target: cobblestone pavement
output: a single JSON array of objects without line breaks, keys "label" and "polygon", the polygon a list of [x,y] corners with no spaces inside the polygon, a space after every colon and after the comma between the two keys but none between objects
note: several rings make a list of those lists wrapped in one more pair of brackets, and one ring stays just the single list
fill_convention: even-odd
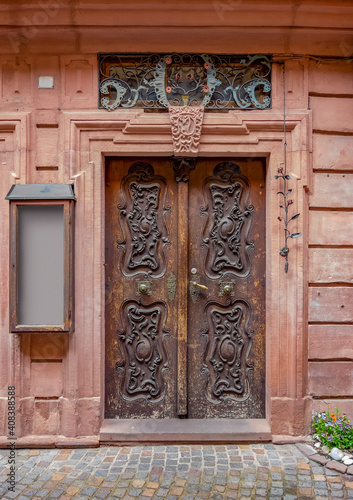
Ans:
[{"label": "cobblestone pavement", "polygon": [[353,476],[340,474],[310,460],[294,445],[252,444],[248,445],[180,445],[133,447],[104,447],[92,449],[76,449],[16,450],[16,481],[15,492],[9,491],[7,482],[9,450],[0,450],[0,497],[23,500],[48,498],[53,499],[117,499],[133,500],[137,498],[144,500],[153,499],[163,500],[226,499],[318,499],[353,498]]}]

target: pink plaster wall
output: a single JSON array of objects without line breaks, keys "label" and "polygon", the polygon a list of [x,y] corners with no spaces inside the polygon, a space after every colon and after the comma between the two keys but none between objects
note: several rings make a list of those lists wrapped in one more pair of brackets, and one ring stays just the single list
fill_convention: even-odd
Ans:
[{"label": "pink plaster wall", "polygon": [[[289,277],[272,267],[268,303],[270,308],[283,307],[290,312],[290,319],[271,324],[271,342],[268,346],[268,415],[274,436],[301,436],[308,432],[311,409],[323,408],[327,402],[335,407],[337,397],[345,397],[336,404],[353,416],[353,388],[350,380],[353,366],[351,292],[353,253],[353,204],[351,195],[353,183],[353,62],[320,59],[320,56],[347,57],[353,54],[352,16],[353,6],[348,2],[323,1],[318,6],[308,1],[239,2],[234,10],[232,2],[221,2],[221,10],[200,0],[157,3],[156,9],[126,2],[76,2],[75,6],[63,8],[53,2],[52,10],[27,1],[0,5],[3,24],[0,28],[0,234],[1,290],[0,313],[0,433],[6,435],[6,385],[16,385],[18,397],[18,434],[26,442],[52,443],[83,438],[96,442],[103,416],[104,364],[103,243],[102,204],[103,182],[101,160],[104,138],[115,152],[135,153],[140,141],[151,142],[150,151],[156,154],[173,154],[167,119],[156,115],[154,133],[149,130],[141,113],[130,123],[129,111],[97,112],[97,51],[172,51],[235,53],[275,53],[279,61],[285,60],[287,105],[290,137],[289,160],[297,179],[297,202],[303,209],[301,222],[305,237],[293,244]],[[76,224],[75,295],[76,331],[70,335],[10,335],[8,325],[8,203],[4,198],[11,185],[15,183],[74,183],[77,196]],[[268,122],[258,126],[264,114],[239,111],[222,117],[223,123],[240,131],[224,140],[221,134],[214,136],[216,117],[210,115],[205,121],[203,134],[213,146],[201,145],[202,154],[266,154],[271,159],[274,173],[282,160],[281,128],[283,97],[281,65],[273,65],[273,109],[267,112]],[[269,186],[274,192],[266,208],[275,222],[278,209],[276,187],[269,176]],[[277,255],[280,243],[278,227],[274,222],[267,253]],[[38,89],[38,76],[54,76],[54,89]],[[80,121],[101,123],[101,129],[91,134],[80,128]],[[291,282],[306,284],[303,288],[291,289]],[[139,132],[134,132],[134,120],[139,122]],[[127,142],[131,128],[135,141]],[[92,272],[87,273],[86,262],[91,263]],[[163,141],[155,131],[164,130]],[[300,316],[295,318],[296,304]]]},{"label": "pink plaster wall", "polygon": [[353,180],[353,122],[352,118],[353,94],[353,66],[351,61],[319,63],[311,62],[309,68],[309,85],[310,105],[313,110],[313,165],[314,171],[313,190],[309,200],[310,215],[309,260],[309,305],[308,352],[310,381],[308,390],[313,399],[312,407],[314,411],[337,407],[343,412],[353,415],[352,388],[349,384],[353,374],[353,354],[350,349],[353,340],[351,323],[352,299],[351,294],[353,254],[353,204],[350,187]]}]

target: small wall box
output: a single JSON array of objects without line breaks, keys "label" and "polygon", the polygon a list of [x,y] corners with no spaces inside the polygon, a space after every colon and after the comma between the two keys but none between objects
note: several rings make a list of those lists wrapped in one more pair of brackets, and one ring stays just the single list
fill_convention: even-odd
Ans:
[{"label": "small wall box", "polygon": [[75,196],[72,185],[56,184],[29,184],[25,185],[13,185],[5,199],[10,201],[10,333],[72,332],[74,327],[73,314],[73,286],[74,278],[73,263],[74,259],[73,230]]}]

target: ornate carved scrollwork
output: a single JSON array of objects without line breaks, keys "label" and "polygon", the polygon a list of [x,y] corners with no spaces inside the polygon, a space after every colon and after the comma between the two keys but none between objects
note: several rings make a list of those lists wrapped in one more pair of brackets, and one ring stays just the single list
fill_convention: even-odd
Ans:
[{"label": "ornate carved scrollwork", "polygon": [[249,197],[250,187],[248,179],[242,174],[238,165],[230,161],[219,163],[215,168],[212,175],[204,181],[203,189],[206,206],[201,208],[200,213],[208,217],[204,229],[202,247],[208,249],[205,261],[205,273],[209,278],[216,279],[223,277],[225,273],[232,274],[238,277],[246,277],[250,272],[249,250],[253,248],[253,243],[247,240],[251,222],[251,215],[254,209],[252,205],[247,205]]},{"label": "ornate carved scrollwork", "polygon": [[123,400],[132,401],[143,399],[147,402],[156,403],[162,400],[165,396],[165,384],[163,374],[168,368],[168,362],[166,353],[163,343],[163,338],[169,335],[169,330],[164,329],[167,313],[167,305],[161,301],[145,306],[142,301],[130,300],[122,304],[121,312],[123,331],[118,332],[125,360],[124,362],[117,364],[118,371],[123,373],[121,393]]},{"label": "ornate carved scrollwork", "polygon": [[164,246],[169,243],[167,229],[163,219],[164,212],[170,211],[170,207],[165,206],[166,189],[166,182],[163,177],[154,175],[154,168],[147,162],[138,161],[131,165],[127,175],[122,182],[123,203],[118,205],[121,216],[121,223],[124,234],[124,241],[118,241],[118,247],[124,249],[121,261],[121,270],[124,276],[134,276],[141,273],[156,278],[161,276],[165,273],[166,265]]},{"label": "ornate carved scrollwork", "polygon": [[172,106],[168,108],[171,122],[172,134],[174,148],[174,154],[177,155],[197,154],[201,136],[204,108],[200,107],[191,107],[187,106],[177,107]]},{"label": "ornate carved scrollwork", "polygon": [[175,176],[175,182],[189,182],[190,171],[195,169],[196,163],[196,158],[180,157],[174,157],[173,160],[173,168]]},{"label": "ornate carved scrollwork", "polygon": [[239,299],[232,302],[228,300],[227,304],[223,305],[214,300],[206,303],[205,312],[209,328],[201,332],[203,337],[207,339],[207,346],[205,352],[203,367],[201,373],[208,376],[205,395],[207,400],[215,404],[219,404],[228,400],[245,401],[250,395],[250,389],[248,375],[253,369],[253,365],[248,361],[252,346],[254,332],[247,330],[250,316],[250,307],[246,300]]}]

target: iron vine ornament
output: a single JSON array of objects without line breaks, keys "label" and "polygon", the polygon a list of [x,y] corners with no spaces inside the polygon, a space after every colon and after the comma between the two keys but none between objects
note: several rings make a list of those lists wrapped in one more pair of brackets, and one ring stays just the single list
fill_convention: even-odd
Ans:
[{"label": "iron vine ornament", "polygon": [[262,55],[243,56],[196,54],[158,54],[142,55],[99,54],[99,107],[110,111],[119,108],[134,108],[167,109],[171,106],[198,106],[207,109],[265,109],[271,107],[271,63],[269,57]]},{"label": "iron vine ornament", "polygon": [[293,199],[288,198],[292,191],[292,189],[288,189],[287,184],[291,178],[287,171],[286,150],[287,146],[286,135],[286,124],[285,91],[285,70],[283,64],[283,71],[284,111],[284,167],[279,167],[275,176],[275,179],[283,179],[283,191],[280,191],[276,194],[282,195],[284,203],[279,206],[284,211],[284,215],[278,216],[278,220],[284,223],[284,245],[279,252],[281,256],[285,258],[285,273],[288,273],[288,256],[289,252],[288,243],[288,238],[294,239],[302,236],[302,233],[291,233],[288,227],[289,223],[299,217],[300,213],[296,214],[289,218],[289,206],[293,204]]}]

